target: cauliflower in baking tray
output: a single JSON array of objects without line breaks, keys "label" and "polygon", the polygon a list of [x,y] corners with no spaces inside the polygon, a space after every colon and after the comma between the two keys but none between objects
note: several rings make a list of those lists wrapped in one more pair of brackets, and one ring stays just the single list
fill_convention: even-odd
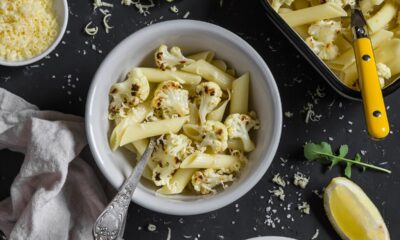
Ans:
[{"label": "cauliflower in baking tray", "polygon": [[199,84],[196,88],[196,100],[199,106],[199,114],[200,120],[202,124],[206,121],[206,117],[208,113],[215,109],[220,102],[221,101],[222,91],[218,84],[217,84],[213,82],[204,82]]},{"label": "cauliflower in baking tray", "polygon": [[140,69],[134,69],[127,73],[125,81],[112,85],[110,92],[111,100],[109,107],[109,118],[114,120],[117,115],[120,117],[126,117],[128,112],[133,108],[141,103],[146,100],[149,94],[150,90],[149,82]]},{"label": "cauliflower in baking tray", "polygon": [[255,146],[255,145],[250,138],[249,133],[250,129],[257,129],[258,127],[258,120],[256,120],[255,116],[254,118],[249,115],[245,114],[243,114],[236,113],[228,116],[225,121],[225,125],[227,128],[228,133],[228,137],[231,139],[238,138],[242,141],[244,151],[247,152],[254,150]]},{"label": "cauliflower in baking tray", "polygon": [[160,83],[154,93],[154,97],[151,104],[154,109],[160,113],[163,118],[171,118],[177,115],[184,116],[189,114],[189,106],[188,91],[184,89],[180,83],[176,81],[166,81],[161,83]]},{"label": "cauliflower in baking tray", "polygon": [[385,85],[385,81],[391,78],[392,74],[391,75],[391,70],[386,64],[382,63],[378,63],[376,64],[378,75],[378,76],[381,87],[382,89]]},{"label": "cauliflower in baking tray", "polygon": [[200,150],[202,151],[208,148],[209,149],[214,153],[218,153],[222,152],[226,150],[228,146],[227,142],[228,138],[228,135],[226,126],[222,123],[218,121],[207,120],[202,126],[201,129],[201,137],[202,139],[199,145]]},{"label": "cauliflower in baking tray", "polygon": [[285,5],[287,6],[291,6],[291,4],[295,1],[293,0],[272,0],[271,5],[273,9],[277,12],[278,12],[281,7],[281,6]]},{"label": "cauliflower in baking tray", "polygon": [[339,53],[339,49],[335,44],[331,43],[324,43],[316,40],[311,36],[305,40],[306,43],[312,50],[316,55],[323,60],[331,60],[337,57]]},{"label": "cauliflower in baking tray", "polygon": [[336,38],[341,31],[342,29],[341,23],[339,21],[327,20],[321,20],[311,25],[310,25],[308,29],[308,32],[310,36],[311,36],[317,41],[324,43],[332,43]]},{"label": "cauliflower in baking tray", "polygon": [[308,46],[312,49],[314,53],[318,55],[321,59],[326,60],[331,60],[337,57],[339,53],[339,48],[333,43],[338,35],[342,30],[341,24],[339,21],[327,20],[322,20],[310,25],[308,32],[310,35],[305,41]]},{"label": "cauliflower in baking tray", "polygon": [[192,154],[196,149],[192,146],[192,142],[189,138],[182,134],[177,134],[169,133],[171,134],[166,134],[157,139],[157,146],[150,160],[155,166],[153,170],[153,180],[157,186],[160,186],[168,184],[172,176],[179,167],[184,158]]},{"label": "cauliflower in baking tray", "polygon": [[204,194],[215,193],[216,191],[214,188],[219,185],[221,185],[225,188],[225,183],[234,181],[234,175],[223,169],[218,170],[212,169],[205,169],[203,170],[199,170],[195,172],[192,176],[192,178],[191,182],[194,190],[199,193]]},{"label": "cauliflower in baking tray", "polygon": [[155,53],[155,61],[157,66],[162,70],[170,69],[172,70],[176,70],[176,67],[179,66],[189,63],[191,63],[195,62],[194,60],[184,57],[182,53],[180,48],[175,46],[168,50],[168,47],[165,45],[161,45],[157,51]]}]

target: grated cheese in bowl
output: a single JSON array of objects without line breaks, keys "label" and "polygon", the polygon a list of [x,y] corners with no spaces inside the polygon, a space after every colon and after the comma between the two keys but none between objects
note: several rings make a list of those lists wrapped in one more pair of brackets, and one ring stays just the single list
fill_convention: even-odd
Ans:
[{"label": "grated cheese in bowl", "polygon": [[53,6],[55,1],[51,0],[0,0],[0,59],[3,60],[12,62],[21,61],[33,58],[41,54],[49,48],[56,39],[60,32],[59,24]]}]

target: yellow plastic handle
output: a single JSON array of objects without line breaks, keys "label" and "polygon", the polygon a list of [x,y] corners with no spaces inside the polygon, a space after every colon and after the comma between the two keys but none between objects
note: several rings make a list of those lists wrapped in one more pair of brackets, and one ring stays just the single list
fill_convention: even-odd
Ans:
[{"label": "yellow plastic handle", "polygon": [[371,42],[369,38],[361,38],[354,41],[354,50],[357,63],[359,80],[359,84],[362,96],[364,108],[364,113],[369,135],[373,138],[378,139],[383,139],[389,134],[389,125],[382,93],[379,81]]}]

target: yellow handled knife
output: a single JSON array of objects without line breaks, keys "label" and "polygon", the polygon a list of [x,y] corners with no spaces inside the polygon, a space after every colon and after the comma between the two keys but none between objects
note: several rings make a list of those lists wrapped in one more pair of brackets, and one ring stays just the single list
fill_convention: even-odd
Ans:
[{"label": "yellow handled knife", "polygon": [[385,106],[379,80],[371,42],[369,38],[366,22],[364,17],[358,5],[358,1],[357,0],[355,6],[352,6],[351,24],[353,36],[353,43],[358,72],[358,79],[363,101],[364,112],[368,133],[374,139],[383,139],[389,134],[389,125]]}]

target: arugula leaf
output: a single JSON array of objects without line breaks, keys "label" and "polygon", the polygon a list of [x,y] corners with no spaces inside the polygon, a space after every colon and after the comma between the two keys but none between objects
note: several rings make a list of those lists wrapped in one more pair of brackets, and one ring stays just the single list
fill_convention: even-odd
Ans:
[{"label": "arugula leaf", "polygon": [[346,156],[348,153],[348,149],[349,151],[348,145],[341,145],[339,149],[339,153],[338,157],[333,157],[331,163],[330,167],[329,168],[331,169],[341,161],[343,160],[341,158],[347,157]]},{"label": "arugula leaf", "polygon": [[352,165],[355,165],[361,167],[365,170],[368,168],[388,173],[392,173],[390,170],[373,165],[362,162],[361,156],[357,153],[354,159],[345,158],[348,153],[349,149],[348,150],[348,145],[341,145],[339,149],[339,155],[334,155],[331,148],[330,144],[325,142],[321,142],[320,144],[310,143],[306,143],[304,147],[304,155],[307,160],[312,161],[317,160],[324,164],[330,164],[329,169],[337,165],[341,162],[346,163],[345,171],[344,173],[346,177],[351,178]]}]

